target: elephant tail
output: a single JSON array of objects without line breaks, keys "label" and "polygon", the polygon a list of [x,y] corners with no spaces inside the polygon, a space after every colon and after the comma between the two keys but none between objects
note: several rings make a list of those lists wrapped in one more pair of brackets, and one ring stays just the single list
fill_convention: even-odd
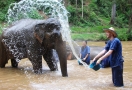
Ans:
[{"label": "elephant tail", "polygon": [[5,65],[8,61],[8,56],[5,48],[2,42],[2,36],[0,34],[0,67],[3,68],[5,67]]}]

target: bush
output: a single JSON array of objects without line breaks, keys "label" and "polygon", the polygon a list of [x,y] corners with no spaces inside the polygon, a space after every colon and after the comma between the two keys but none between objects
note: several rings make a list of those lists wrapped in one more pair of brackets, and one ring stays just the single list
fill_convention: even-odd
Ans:
[{"label": "bush", "polygon": [[28,13],[28,17],[32,18],[33,19],[42,19],[43,18],[39,13],[37,10],[32,10]]},{"label": "bush", "polygon": [[128,40],[128,36],[130,36],[126,33],[127,29],[127,28],[124,29],[118,28],[118,30],[116,31],[118,35],[118,38],[122,41],[127,41]]},{"label": "bush", "polygon": [[4,23],[2,26],[0,23],[0,36],[1,34],[2,33],[4,28],[8,26],[8,24]]},{"label": "bush", "polygon": [[0,0],[0,22],[3,21],[7,20],[6,19],[5,16],[8,10],[8,8],[11,3],[13,3],[17,1],[18,2],[20,0]]},{"label": "bush", "polygon": [[0,24],[0,36],[2,32],[2,26]]},{"label": "bush", "polygon": [[5,14],[1,12],[0,13],[0,22],[5,20]]},{"label": "bush", "polygon": [[101,34],[98,39],[98,40],[105,41],[107,40],[106,36],[103,34]]},{"label": "bush", "polygon": [[69,19],[69,23],[72,25],[83,27],[88,27],[86,26],[92,27],[96,25],[100,25],[100,21],[97,16],[95,12],[91,11],[90,10],[88,7],[89,6],[84,6],[83,13],[83,18],[82,15],[82,8],[76,8],[73,6],[69,5],[67,8],[68,12],[69,10],[70,15]]}]

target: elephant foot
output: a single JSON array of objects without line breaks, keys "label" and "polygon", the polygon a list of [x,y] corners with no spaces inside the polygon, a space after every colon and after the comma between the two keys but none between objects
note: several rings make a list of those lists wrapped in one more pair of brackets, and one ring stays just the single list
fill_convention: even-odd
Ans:
[{"label": "elephant foot", "polygon": [[11,64],[13,68],[17,68],[18,66],[18,61],[17,63],[15,59],[11,59]]},{"label": "elephant foot", "polygon": [[58,69],[57,63],[55,62],[53,62],[53,65],[49,65],[50,70],[53,71],[57,71]]},{"label": "elephant foot", "polygon": [[55,68],[52,68],[49,70],[53,71],[57,71],[59,69]]},{"label": "elephant foot", "polygon": [[66,76],[61,76],[64,77],[68,77],[68,75]]},{"label": "elephant foot", "polygon": [[61,75],[64,77],[68,77],[68,74],[64,74],[66,75]]},{"label": "elephant foot", "polygon": [[66,73],[61,75],[63,76],[61,77],[68,77],[68,74]]},{"label": "elephant foot", "polygon": [[18,66],[18,64],[13,64],[12,66],[13,68],[17,68]]},{"label": "elephant foot", "polygon": [[5,68],[5,65],[1,65],[0,67],[3,68]]},{"label": "elephant foot", "polygon": [[34,73],[37,74],[42,74],[42,69],[38,69],[40,70],[34,70]]}]

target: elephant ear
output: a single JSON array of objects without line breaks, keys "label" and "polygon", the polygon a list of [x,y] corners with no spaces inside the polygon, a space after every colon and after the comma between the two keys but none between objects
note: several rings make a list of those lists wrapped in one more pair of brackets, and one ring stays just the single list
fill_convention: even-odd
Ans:
[{"label": "elephant ear", "polygon": [[39,24],[35,26],[34,31],[34,35],[37,40],[42,44],[44,37],[44,32],[45,34],[44,27],[45,27],[44,24]]}]

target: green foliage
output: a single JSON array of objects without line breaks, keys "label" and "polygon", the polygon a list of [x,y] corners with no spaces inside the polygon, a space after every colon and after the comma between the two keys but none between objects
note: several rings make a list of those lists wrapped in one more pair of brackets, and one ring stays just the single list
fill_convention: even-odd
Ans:
[{"label": "green foliage", "polygon": [[39,13],[37,10],[33,10],[28,13],[28,17],[35,19],[42,19],[43,18]]},{"label": "green foliage", "polygon": [[92,27],[96,25],[99,25],[100,23],[100,21],[97,16],[95,12],[94,14],[94,12],[89,10],[88,7],[89,6],[84,6],[83,13],[83,18],[82,15],[82,8],[77,8],[73,6],[69,5],[67,8],[68,11],[70,12],[69,23],[73,25],[83,27],[88,27],[86,26]]},{"label": "green foliage", "polygon": [[2,26],[0,23],[0,36],[1,34],[2,33],[4,28],[8,26],[9,25],[5,23],[4,22]]},{"label": "green foliage", "polygon": [[84,27],[72,26],[71,29],[72,33],[103,33],[104,31],[102,30],[111,26],[100,26],[88,27]]},{"label": "green foliage", "polygon": [[78,33],[74,34],[73,32],[72,37],[72,39],[75,40],[86,40],[93,41],[106,40],[106,35],[105,37],[104,33],[99,33],[101,34],[97,33],[88,33],[76,34]]},{"label": "green foliage", "polygon": [[128,37],[127,39],[132,41],[132,30],[131,32],[127,33]]},{"label": "green foliage", "polygon": [[[76,8],[76,0],[72,0],[69,0],[70,4],[67,8],[68,12],[69,11],[71,15],[69,18],[70,24],[82,27],[89,26],[89,27],[93,27],[97,25],[97,26],[99,25],[103,25],[103,21],[102,23],[99,18],[108,18],[109,20],[107,25],[109,24],[111,15],[111,10],[113,2],[113,0],[84,0],[83,10],[84,16],[82,19],[81,15],[82,13],[81,2],[80,1],[80,0],[77,0],[78,2],[78,3],[80,2],[80,4],[78,4],[77,5],[78,7]],[[116,2],[116,9],[117,7],[116,15],[115,26],[120,27],[118,28],[123,28],[128,27],[128,23],[129,11],[130,11],[127,4],[126,4],[125,0],[115,0]]]},{"label": "green foliage", "polygon": [[0,11],[0,22],[5,20],[5,14]]},{"label": "green foliage", "polygon": [[104,34],[100,34],[98,40],[104,41],[102,40],[106,41],[107,39],[105,35]]},{"label": "green foliage", "polygon": [[119,27],[117,31],[116,31],[118,35],[118,38],[123,41],[127,41],[128,39],[128,34],[126,33],[127,29],[127,28],[122,29],[120,28]]},{"label": "green foliage", "polygon": [[[71,26],[72,34],[72,38],[75,40],[97,40],[95,41],[100,40],[107,40],[106,36],[103,30],[103,29],[111,27],[112,26],[101,26],[89,27],[85,27],[85,28],[73,26],[72,28]],[[114,26],[116,33],[117,31],[118,37],[121,41],[127,41],[129,36],[126,32],[127,32],[127,28],[115,28]]]},{"label": "green foliage", "polygon": [[2,32],[2,28],[3,29],[1,25],[0,26],[0,36]]},{"label": "green foliage", "polygon": [[[75,6],[76,2],[76,0],[69,0],[69,3],[74,6]],[[82,4],[81,0],[77,0],[78,7],[81,7],[81,3]]]},{"label": "green foliage", "polygon": [[5,21],[5,16],[7,12],[9,5],[14,2],[19,1],[20,0],[0,0],[0,22]]},{"label": "green foliage", "polygon": [[115,26],[119,27],[120,28],[128,27],[128,21],[122,13],[121,15],[120,15],[116,17],[116,21]]},{"label": "green foliage", "polygon": [[[103,30],[104,28],[108,28],[112,26],[115,27],[118,34],[118,38],[121,40],[125,40],[125,41],[129,39],[130,40],[132,36],[132,31],[128,34],[126,34],[128,26],[128,21],[130,13],[129,3],[124,0],[115,0],[116,2],[116,18],[115,23],[114,25],[110,25],[111,11],[112,6],[113,2],[113,0],[83,0],[83,18],[82,15],[82,0],[77,0],[77,8],[76,5],[76,0],[68,0],[68,6],[66,7],[70,14],[69,18],[69,22],[72,27],[71,28],[72,34],[73,32],[72,37],[73,39],[86,40],[106,40],[106,36],[104,34]],[[5,20],[5,16],[7,12],[9,5],[12,3],[20,1],[21,0],[1,0],[0,3],[0,22],[4,22]],[[35,19],[42,19],[42,17],[37,10],[33,10],[28,13],[28,17]],[[0,34],[2,31],[3,26],[1,24],[0,26]],[[19,17],[19,19],[23,18],[22,14],[20,12]],[[45,12],[48,12],[52,9],[48,8],[47,8]]]}]

